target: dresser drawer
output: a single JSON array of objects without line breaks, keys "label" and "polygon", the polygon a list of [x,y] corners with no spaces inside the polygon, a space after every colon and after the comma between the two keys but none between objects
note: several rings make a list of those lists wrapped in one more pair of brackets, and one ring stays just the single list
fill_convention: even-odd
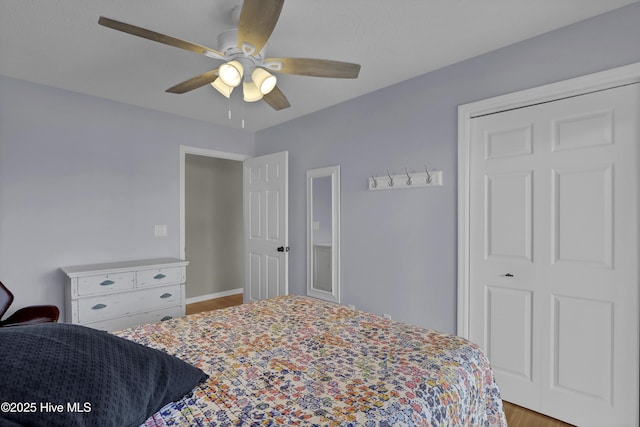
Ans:
[{"label": "dresser drawer", "polygon": [[158,268],[146,270],[141,270],[136,272],[136,287],[144,287],[176,283],[180,283],[183,282],[183,267],[167,267],[165,268]]},{"label": "dresser drawer", "polygon": [[107,274],[79,277],[78,280],[78,295],[84,296],[103,293],[109,293],[122,290],[132,289],[134,286],[134,272],[124,272],[122,273]]},{"label": "dresser drawer", "polygon": [[175,306],[153,311],[135,314],[128,316],[124,316],[112,319],[96,322],[86,324],[86,326],[107,331],[114,331],[123,329],[142,324],[154,323],[184,316],[184,312],[181,306]]},{"label": "dresser drawer", "polygon": [[182,284],[168,286],[156,287],[128,292],[118,293],[110,295],[96,296],[84,298],[78,301],[78,319],[79,323],[84,324],[147,311],[178,305],[182,305]]}]

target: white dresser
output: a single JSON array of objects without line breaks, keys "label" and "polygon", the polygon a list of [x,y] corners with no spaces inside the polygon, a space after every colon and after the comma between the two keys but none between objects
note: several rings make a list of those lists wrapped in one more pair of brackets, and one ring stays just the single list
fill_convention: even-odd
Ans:
[{"label": "white dresser", "polygon": [[185,315],[185,289],[187,261],[174,258],[155,259],[65,267],[60,268],[67,276],[65,291],[65,311],[67,323],[80,324],[98,329],[111,331],[142,324],[161,321]]}]

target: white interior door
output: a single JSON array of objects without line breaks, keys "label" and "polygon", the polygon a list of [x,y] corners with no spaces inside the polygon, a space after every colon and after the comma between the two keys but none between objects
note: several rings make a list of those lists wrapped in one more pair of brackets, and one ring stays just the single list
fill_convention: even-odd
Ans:
[{"label": "white interior door", "polygon": [[580,426],[629,426],[637,424],[639,360],[638,287],[638,156],[640,104],[640,84],[621,87],[472,119],[472,142],[470,150],[470,256],[469,337],[485,349],[493,366],[504,399]]},{"label": "white interior door", "polygon": [[244,302],[250,302],[287,294],[288,290],[288,151],[244,160],[243,175],[244,231],[245,237],[245,283]]}]

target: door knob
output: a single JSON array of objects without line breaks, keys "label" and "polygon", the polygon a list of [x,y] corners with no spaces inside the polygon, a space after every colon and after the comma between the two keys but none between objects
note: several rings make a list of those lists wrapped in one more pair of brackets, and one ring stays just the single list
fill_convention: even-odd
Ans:
[{"label": "door knob", "polygon": [[512,277],[514,277],[514,275],[510,273],[507,273],[503,276],[511,278]]},{"label": "door knob", "polygon": [[289,247],[287,247],[281,246],[277,248],[277,251],[280,252],[287,252],[289,251]]}]

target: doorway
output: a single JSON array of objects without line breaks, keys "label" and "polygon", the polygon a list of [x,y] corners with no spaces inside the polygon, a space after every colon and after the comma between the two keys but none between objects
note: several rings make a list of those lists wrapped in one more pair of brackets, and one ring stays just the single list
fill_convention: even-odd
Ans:
[{"label": "doorway", "polygon": [[242,196],[243,188],[243,162],[248,156],[191,147],[180,146],[180,210],[180,235],[181,257],[190,261],[187,271],[187,283],[185,294],[187,304],[243,293],[244,279],[243,216]]}]

